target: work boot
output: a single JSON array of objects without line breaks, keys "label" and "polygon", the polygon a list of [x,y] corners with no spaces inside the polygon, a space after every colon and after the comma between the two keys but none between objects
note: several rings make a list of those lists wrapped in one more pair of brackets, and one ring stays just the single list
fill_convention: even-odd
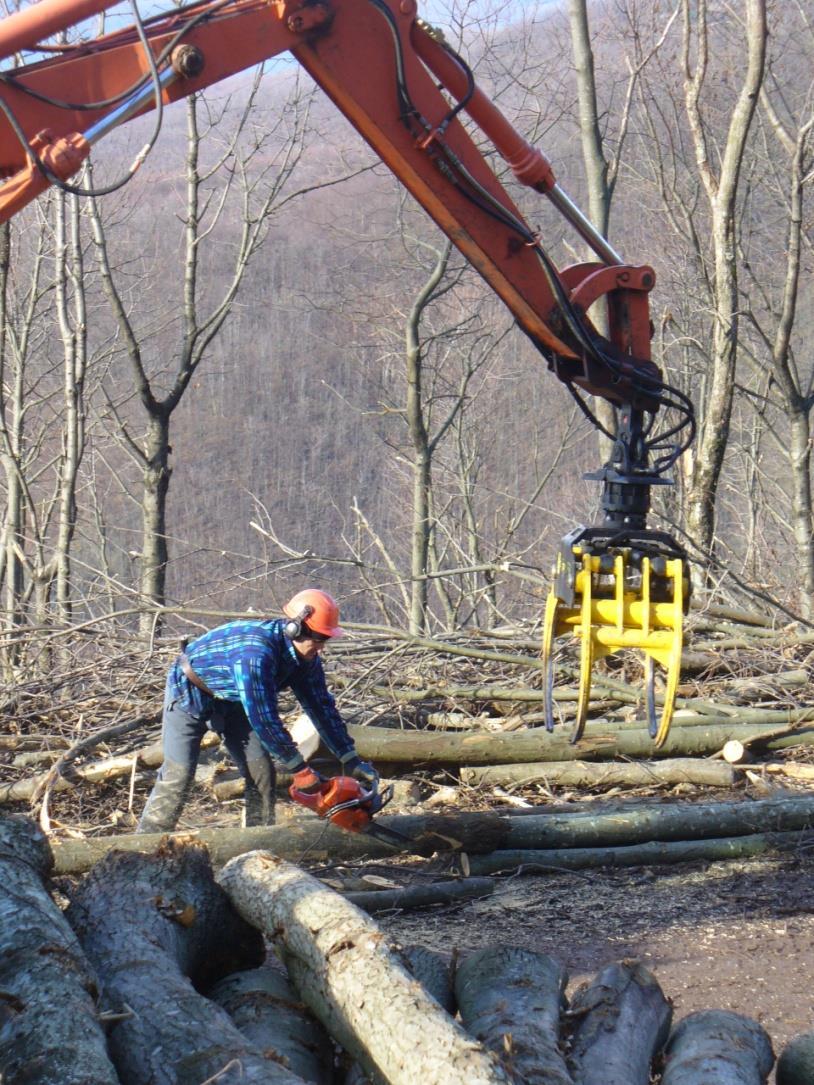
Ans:
[{"label": "work boot", "polygon": [[194,769],[182,764],[165,760],[162,766],[136,829],[136,833],[155,833],[170,832],[175,828],[182,809],[189,795],[194,779]]},{"label": "work boot", "polygon": [[246,762],[243,823],[245,827],[275,824],[275,794],[276,772],[273,762],[269,757],[265,757]]}]

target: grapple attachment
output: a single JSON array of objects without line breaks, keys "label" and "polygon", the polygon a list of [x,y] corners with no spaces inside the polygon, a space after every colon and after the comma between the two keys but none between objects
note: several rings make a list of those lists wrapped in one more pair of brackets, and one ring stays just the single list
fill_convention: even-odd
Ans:
[{"label": "grapple attachment", "polygon": [[[553,586],[547,600],[543,635],[544,709],[547,729],[553,730],[554,639],[569,632],[580,639],[579,685],[576,718],[571,741],[576,742],[583,734],[590,696],[593,662],[622,649],[638,649],[643,652],[648,727],[658,749],[664,743],[670,728],[680,668],[683,638],[683,617],[689,603],[689,581],[686,556],[670,536],[660,532],[638,531],[610,535],[602,529],[578,528],[563,539],[558,555]],[[661,720],[656,720],[654,663],[659,663],[666,673]]]}]

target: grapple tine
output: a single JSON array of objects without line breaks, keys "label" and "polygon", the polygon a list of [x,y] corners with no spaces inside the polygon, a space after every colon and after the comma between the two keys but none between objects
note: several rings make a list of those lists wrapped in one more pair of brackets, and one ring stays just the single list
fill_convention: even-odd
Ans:
[{"label": "grapple tine", "polygon": [[552,588],[547,597],[544,620],[541,658],[544,686],[544,712],[546,731],[552,732],[555,724],[553,707],[554,665],[553,652],[559,602],[557,595]]},{"label": "grapple tine", "polygon": [[583,556],[583,570],[577,575],[577,588],[581,596],[580,637],[580,668],[578,697],[575,722],[570,741],[573,745],[581,738],[585,726],[590,697],[594,647],[592,615],[593,602],[591,557]]},{"label": "grapple tine", "polygon": [[655,672],[653,658],[645,653],[644,664],[644,682],[647,720],[650,737],[655,739],[658,731],[659,725],[656,716],[655,691]]},{"label": "grapple tine", "polygon": [[660,748],[664,745],[671,724],[680,672],[683,643],[683,616],[686,587],[684,577],[684,567],[682,561],[676,559],[666,563],[668,577],[673,581],[673,614],[672,629],[673,635],[663,664],[667,674],[661,722],[655,737],[655,748]]}]

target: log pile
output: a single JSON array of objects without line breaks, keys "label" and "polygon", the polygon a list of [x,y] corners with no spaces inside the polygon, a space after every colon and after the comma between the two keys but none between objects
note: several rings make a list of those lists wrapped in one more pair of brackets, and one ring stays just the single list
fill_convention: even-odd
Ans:
[{"label": "log pile", "polygon": [[[495,944],[456,959],[420,948],[395,946],[364,912],[297,866],[261,850],[231,859],[214,879],[204,846],[169,842],[153,854],[109,853],[77,887],[65,920],[47,894],[48,846],[30,821],[0,818],[3,876],[0,886],[4,947],[0,1075],[5,1085],[63,1081],[92,1085],[199,1085],[203,1082],[338,1085],[353,1082],[374,1085],[464,1085],[649,1085],[762,1085],[775,1064],[771,1040],[757,1021],[720,1009],[691,1014],[672,1027],[672,1008],[652,973],[634,961],[617,961],[566,999],[568,976],[561,963],[526,948]],[[782,1085],[809,1081],[810,1037],[802,1037],[783,1054],[777,1080]],[[265,960],[263,935],[277,956]],[[60,1031],[60,1014],[71,1028]]]}]

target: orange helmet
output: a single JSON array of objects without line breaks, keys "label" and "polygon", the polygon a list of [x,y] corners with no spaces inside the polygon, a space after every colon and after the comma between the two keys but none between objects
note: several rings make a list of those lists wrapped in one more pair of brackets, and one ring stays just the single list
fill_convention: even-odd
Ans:
[{"label": "orange helmet", "polygon": [[[325,637],[334,637],[343,635],[344,631],[339,626],[339,608],[334,599],[327,593],[318,589],[309,588],[296,593],[283,607],[284,614],[293,621],[289,624],[307,624],[308,628]],[[298,629],[292,639],[299,635]]]}]

